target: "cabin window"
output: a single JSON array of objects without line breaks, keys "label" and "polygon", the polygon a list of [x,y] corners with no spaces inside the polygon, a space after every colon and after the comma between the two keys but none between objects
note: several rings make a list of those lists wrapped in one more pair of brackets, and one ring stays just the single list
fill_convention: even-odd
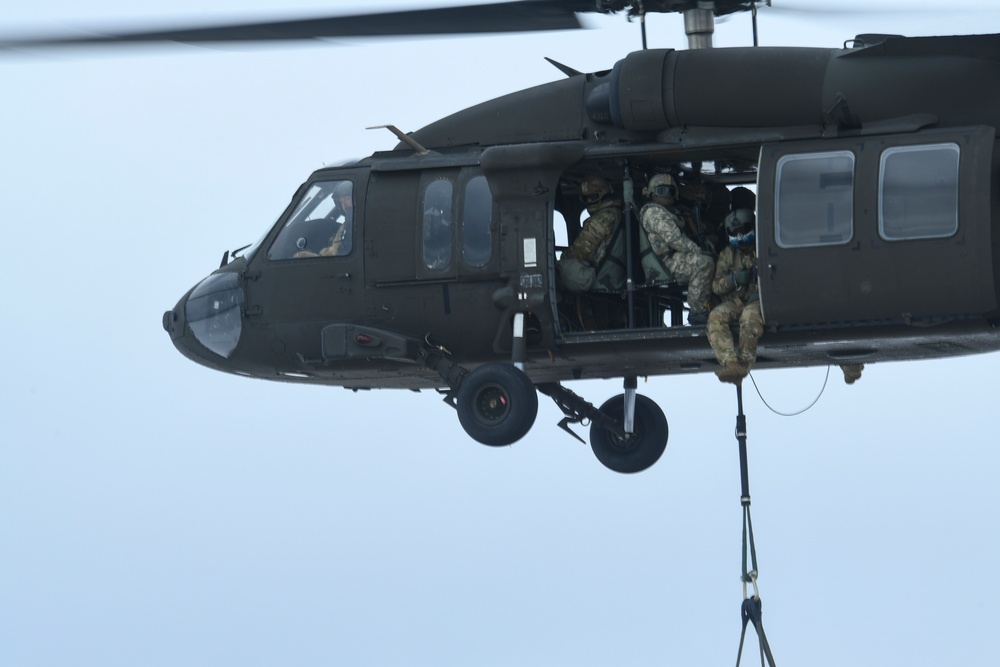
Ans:
[{"label": "cabin window", "polygon": [[889,241],[949,237],[958,230],[958,187],[960,150],[957,144],[944,143],[932,145],[892,147],[883,152],[880,163],[879,218],[879,231],[882,238]]},{"label": "cabin window", "polygon": [[789,155],[780,158],[777,164],[775,201],[775,227],[777,244],[784,248],[847,244],[853,236],[853,203],[855,155],[849,151],[830,151],[832,152]]},{"label": "cabin window", "polygon": [[453,186],[451,180],[439,179],[428,184],[424,192],[422,207],[423,211],[422,228],[422,259],[425,267],[432,270],[445,270],[451,266],[453,238],[452,231],[452,200]]},{"label": "cabin window", "polygon": [[486,177],[481,175],[470,179],[465,187],[462,223],[463,247],[463,259],[469,265],[475,267],[485,266],[490,260],[492,255],[492,238],[491,227],[493,203],[492,196]]},{"label": "cabin window", "polygon": [[278,260],[341,256],[351,253],[353,230],[353,183],[347,180],[319,181],[311,185],[294,210],[268,251],[268,259]]}]

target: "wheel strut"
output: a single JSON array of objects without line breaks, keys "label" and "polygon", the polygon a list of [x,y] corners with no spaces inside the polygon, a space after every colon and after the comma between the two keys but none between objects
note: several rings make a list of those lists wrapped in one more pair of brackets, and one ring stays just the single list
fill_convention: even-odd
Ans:
[{"label": "wheel strut", "polygon": [[600,425],[619,437],[626,437],[627,433],[621,423],[602,412],[592,404],[559,383],[544,383],[536,385],[538,392],[550,396],[564,414],[564,418],[557,425],[582,443],[587,444],[581,437],[569,428],[569,424],[582,424],[585,419]]},{"label": "wheel strut", "polygon": [[633,376],[624,378],[623,386],[624,390],[624,432],[630,434],[634,433],[635,406],[637,389],[637,378]]}]

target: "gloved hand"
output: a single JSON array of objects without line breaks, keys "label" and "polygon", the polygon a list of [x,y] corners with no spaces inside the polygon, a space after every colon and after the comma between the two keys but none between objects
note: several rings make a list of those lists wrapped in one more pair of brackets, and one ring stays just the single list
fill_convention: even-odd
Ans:
[{"label": "gloved hand", "polygon": [[752,304],[760,300],[760,296],[759,292],[755,292],[748,296],[747,300],[746,305]]},{"label": "gloved hand", "polygon": [[745,286],[749,284],[751,276],[751,271],[744,269],[729,274],[727,277],[727,283],[730,289],[736,289],[739,287]]},{"label": "gloved hand", "polygon": [[750,283],[751,275],[751,271],[746,269],[734,272],[734,280],[737,285],[741,286],[746,286]]}]

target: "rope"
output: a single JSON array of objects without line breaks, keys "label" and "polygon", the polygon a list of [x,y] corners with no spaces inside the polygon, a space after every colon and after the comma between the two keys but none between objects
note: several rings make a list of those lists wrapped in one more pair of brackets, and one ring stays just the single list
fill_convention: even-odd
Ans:
[{"label": "rope", "polygon": [[754,385],[756,391],[761,400],[768,409],[773,413],[779,416],[786,417],[792,417],[800,415],[809,410],[816,405],[824,393],[829,380],[830,366],[826,366],[826,375],[822,386],[816,398],[808,405],[800,410],[790,413],[781,412],[772,407],[764,398],[752,374],[749,374],[750,378]]},{"label": "rope", "polygon": [[[742,577],[744,599],[741,608],[742,627],[736,664],[740,667],[747,627],[751,622],[758,637],[761,665],[765,667],[765,660],[769,667],[775,667],[774,659],[762,624],[761,601],[757,584],[758,571],[756,550],[754,541],[750,509],[751,503],[749,488],[746,418],[743,411],[742,385],[736,384],[738,410],[735,434],[739,445],[741,488],[741,503],[743,510]],[[749,595],[748,584],[753,586],[753,594]]]}]

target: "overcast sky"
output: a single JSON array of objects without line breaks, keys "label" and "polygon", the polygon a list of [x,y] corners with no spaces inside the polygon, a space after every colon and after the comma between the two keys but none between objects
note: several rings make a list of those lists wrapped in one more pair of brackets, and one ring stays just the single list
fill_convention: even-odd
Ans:
[{"label": "overcast sky", "polygon": [[[210,371],[177,354],[159,321],[187,289],[218,266],[223,251],[251,243],[271,225],[311,170],[395,146],[392,135],[364,127],[389,123],[410,131],[468,105],[562,76],[542,56],[588,71],[605,69],[639,45],[638,27],[619,20],[589,20],[593,31],[514,37],[378,41],[277,48],[175,46],[120,53],[54,53],[0,56],[0,219],[6,251],[0,265],[0,345],[5,361],[0,393],[0,664],[13,666],[386,665],[729,665],[735,660],[740,628],[741,516],[734,391],[711,375],[640,380],[640,391],[660,403],[670,420],[671,442],[657,466],[631,477],[612,473],[556,426],[562,413],[543,396],[533,432],[510,448],[491,449],[470,441],[437,393],[370,392],[258,382]],[[1000,588],[996,574],[998,489],[995,388],[1000,359],[992,356],[871,367],[849,388],[834,370],[817,406],[797,418],[778,417],[747,384],[750,472],[765,627],[779,665],[995,665]],[[231,0],[37,1],[5,6],[0,32],[177,17],[194,19],[316,14],[374,8],[387,3],[296,1]],[[760,12],[762,44],[836,47],[858,33],[949,34],[1000,31],[1000,13],[924,14],[914,2],[883,1],[890,14],[809,17]],[[822,390],[826,370],[754,372],[764,398],[782,412],[803,408]],[[652,46],[684,47],[679,16],[650,20]],[[718,27],[716,45],[749,45],[749,17],[741,14]],[[598,405],[620,391],[620,383],[588,381],[570,387]]]}]

